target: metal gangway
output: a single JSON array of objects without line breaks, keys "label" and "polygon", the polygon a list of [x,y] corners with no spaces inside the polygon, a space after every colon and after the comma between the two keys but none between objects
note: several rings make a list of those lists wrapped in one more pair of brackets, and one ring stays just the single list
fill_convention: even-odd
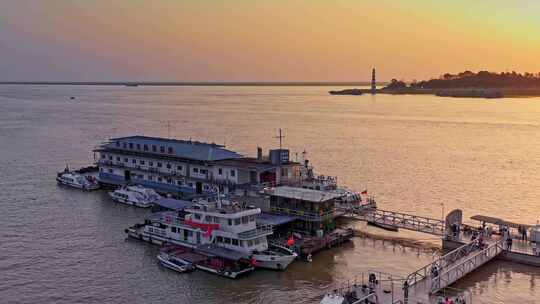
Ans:
[{"label": "metal gangway", "polygon": [[360,214],[353,216],[358,219],[377,224],[393,227],[409,230],[426,233],[438,236],[443,236],[444,232],[444,227],[445,225],[443,220],[421,216],[392,211],[377,209],[372,209]]},{"label": "metal gangway", "polygon": [[504,251],[504,240],[502,239],[485,245],[481,249],[476,241],[471,242],[451,251],[437,259],[431,263],[408,275],[406,281],[412,294],[417,297],[422,296],[428,297],[449,286],[497,256]]}]

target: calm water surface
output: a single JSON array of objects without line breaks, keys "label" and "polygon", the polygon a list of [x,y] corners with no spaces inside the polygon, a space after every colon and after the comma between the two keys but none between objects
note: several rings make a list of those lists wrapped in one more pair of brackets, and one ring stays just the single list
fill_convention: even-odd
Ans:
[{"label": "calm water surface", "polygon": [[[328,96],[329,87],[146,87],[0,86],[0,211],[0,303],[311,303],[319,301],[323,289],[371,268],[404,275],[433,260],[433,253],[360,238],[345,246],[316,255],[313,263],[295,262],[287,272],[257,271],[244,279],[233,281],[200,272],[182,276],[159,267],[156,262],[157,247],[125,239],[124,228],[142,220],[147,211],[112,203],[104,192],[83,193],[57,186],[53,177],[68,163],[76,168],[93,162],[92,148],[111,137],[138,134],[199,139],[223,144],[246,155],[255,155],[257,145],[265,149],[277,146],[276,134],[279,127],[285,130],[284,144],[294,152],[305,151],[320,173],[338,176],[340,183],[358,190],[368,189],[383,208],[440,218],[442,210],[462,208],[467,218],[475,214],[493,215],[526,223],[535,223],[539,217],[540,179],[540,98],[533,98],[498,101],[441,98],[432,96]],[[535,285],[540,278],[540,269],[495,261],[456,285],[471,292],[475,303],[536,303],[540,291]],[[401,232],[397,235],[438,243],[425,235]]]}]

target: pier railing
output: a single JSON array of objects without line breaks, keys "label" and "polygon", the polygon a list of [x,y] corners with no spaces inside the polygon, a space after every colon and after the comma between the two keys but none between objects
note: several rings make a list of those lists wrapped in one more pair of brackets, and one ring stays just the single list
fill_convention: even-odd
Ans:
[{"label": "pier railing", "polygon": [[397,212],[378,209],[366,214],[364,218],[368,221],[372,221],[378,223],[395,226],[396,227],[410,230],[432,234],[442,236],[444,232],[444,222],[443,220]]}]

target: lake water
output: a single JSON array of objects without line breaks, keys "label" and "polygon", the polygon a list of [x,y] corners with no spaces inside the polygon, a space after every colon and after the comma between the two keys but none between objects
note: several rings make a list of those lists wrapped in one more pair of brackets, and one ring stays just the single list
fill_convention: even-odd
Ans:
[{"label": "lake water", "polygon": [[[331,96],[326,93],[333,87],[244,87],[224,86],[204,87],[12,86],[0,86],[0,211],[0,303],[318,303],[325,288],[369,269],[405,275],[434,259],[430,252],[357,237],[350,244],[317,254],[313,263],[295,261],[285,273],[259,270],[240,280],[228,280],[198,271],[185,276],[163,269],[156,262],[157,247],[126,239],[123,229],[143,219],[147,211],[112,203],[104,191],[85,193],[57,186],[54,177],[68,163],[75,168],[93,163],[92,148],[112,137],[138,134],[194,139],[223,144],[246,155],[255,155],[257,146],[273,149],[280,144],[276,138],[278,127],[284,130],[284,145],[292,150],[292,157],[304,150],[319,174],[336,175],[340,183],[360,191],[367,188],[382,208],[440,218],[442,213],[457,208],[463,209],[465,218],[481,213],[533,225],[540,217],[540,97],[497,100],[453,99],[431,96]],[[536,303],[539,293],[535,285],[540,276],[540,268],[497,262],[492,262],[455,286],[471,292],[474,303]],[[422,234],[402,232],[395,235],[419,239],[427,243],[439,243],[436,239]],[[384,234],[371,228],[370,232]]]}]

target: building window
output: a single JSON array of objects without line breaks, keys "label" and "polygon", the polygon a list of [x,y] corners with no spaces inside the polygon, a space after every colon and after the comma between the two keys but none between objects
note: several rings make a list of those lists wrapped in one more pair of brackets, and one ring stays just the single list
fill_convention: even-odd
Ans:
[{"label": "building window", "polygon": [[234,246],[238,246],[239,244],[238,239],[232,239],[232,245]]},{"label": "building window", "polygon": [[172,147],[168,147],[168,152],[169,154],[173,154],[173,148]]},{"label": "building window", "polygon": [[120,142],[118,141],[114,142],[116,143],[116,147],[120,147]]},{"label": "building window", "polygon": [[228,219],[228,225],[231,226],[232,226],[232,219]]},{"label": "building window", "polygon": [[140,164],[143,165],[145,165],[145,160],[140,160]]},{"label": "building window", "polygon": [[171,232],[176,233],[177,229],[176,231],[176,227],[171,227]]},{"label": "building window", "polygon": [[152,145],[152,152],[157,152],[157,148],[156,145]]},{"label": "building window", "polygon": [[224,243],[227,244],[231,244],[231,239],[226,237],[224,239]]},{"label": "building window", "polygon": [[113,169],[110,168],[109,167],[108,172],[112,174],[113,173]]},{"label": "building window", "polygon": [[207,172],[207,170],[205,169],[200,169],[200,174],[206,174]]},{"label": "building window", "polygon": [[252,247],[253,245],[253,241],[252,240],[248,240],[247,242],[249,247]]},{"label": "building window", "polygon": [[183,168],[180,164],[178,167],[177,165],[177,170],[180,171],[182,171]]},{"label": "building window", "polygon": [[230,172],[231,177],[235,177],[235,171],[233,168]]},{"label": "building window", "polygon": [[193,183],[189,182],[191,183],[188,183],[189,188],[190,187],[193,187]]},{"label": "building window", "polygon": [[183,184],[183,182],[181,180],[177,180],[177,184],[178,186],[182,186]]},{"label": "building window", "polygon": [[129,143],[129,149],[133,149],[133,143]]},{"label": "building window", "polygon": [[158,182],[162,182],[163,178],[162,180],[162,177],[159,177],[157,178]]},{"label": "building window", "polygon": [[222,175],[223,171],[222,173],[222,168],[218,168],[218,175]]},{"label": "building window", "polygon": [[153,162],[151,160],[149,163],[150,168],[151,167],[153,166]]},{"label": "building window", "polygon": [[127,162],[125,163],[129,162],[129,159],[128,158],[124,158],[124,162]]},{"label": "building window", "polygon": [[255,215],[250,215],[249,218],[250,223],[251,222],[255,221]]},{"label": "building window", "polygon": [[123,148],[126,149],[127,148],[127,144],[124,142],[123,144]]},{"label": "building window", "polygon": [[148,146],[149,145],[145,144],[143,146],[144,151],[148,151]]},{"label": "building window", "polygon": [[158,162],[157,165],[158,168],[161,168],[162,167],[162,163],[160,162]]},{"label": "building window", "polygon": [[106,157],[105,153],[104,155],[103,153],[101,156],[102,159],[105,159]]},{"label": "building window", "polygon": [[135,164],[137,163],[137,160],[136,159],[132,159],[132,163]]},{"label": "building window", "polygon": [[121,161],[121,159],[118,155],[116,158],[117,161]]},{"label": "building window", "polygon": [[142,149],[141,148],[141,145],[140,144],[136,144],[137,151],[138,150]]},{"label": "building window", "polygon": [[197,168],[193,168],[193,172],[196,173],[200,172],[199,171],[199,169]]},{"label": "building window", "polygon": [[152,181],[153,180],[153,176],[152,175],[148,175],[148,180]]},{"label": "building window", "polygon": [[171,164],[166,164],[166,168],[169,169],[171,169]]},{"label": "building window", "polygon": [[203,188],[205,189],[203,190],[209,190],[210,187],[206,184],[205,184]]},{"label": "building window", "polygon": [[113,156],[110,155],[109,158],[109,160],[113,161],[111,160],[113,160]]},{"label": "building window", "polygon": [[165,147],[164,146],[160,146],[160,151],[161,153],[165,153]]},{"label": "building window", "polygon": [[235,225],[240,225],[241,223],[241,222],[240,218],[238,218],[234,220]]}]

